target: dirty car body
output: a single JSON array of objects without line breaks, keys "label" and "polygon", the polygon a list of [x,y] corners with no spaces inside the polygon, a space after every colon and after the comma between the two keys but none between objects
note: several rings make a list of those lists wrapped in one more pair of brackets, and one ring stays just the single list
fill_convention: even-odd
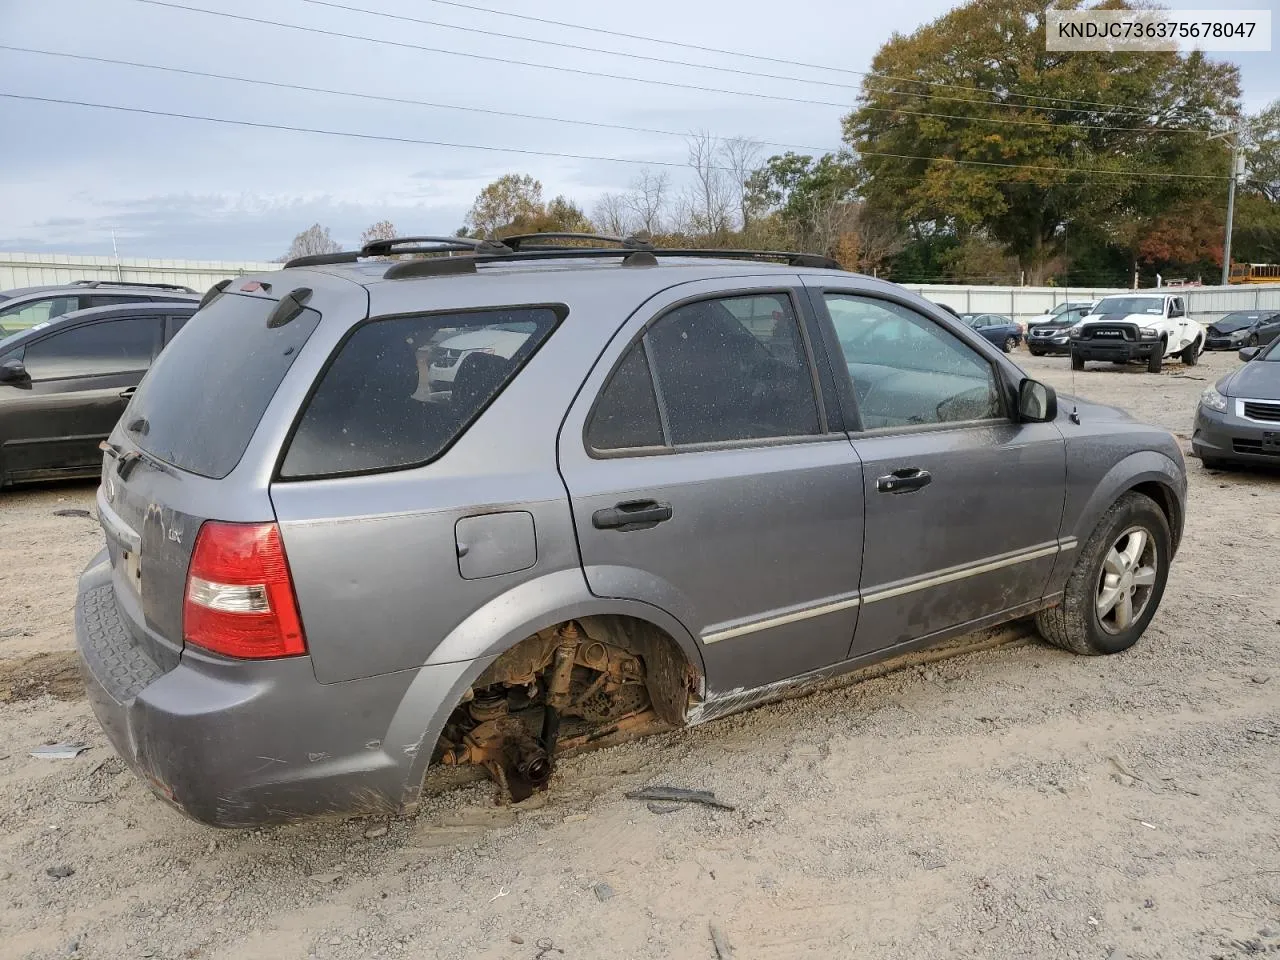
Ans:
[{"label": "dirty car body", "polygon": [[[1161,505],[1177,543],[1185,494],[1184,463],[1170,435],[1081,401],[1071,416],[980,335],[900,286],[835,270],[758,260],[543,252],[537,256],[469,256],[428,267],[364,260],[306,265],[232,283],[200,311],[153,367],[110,439],[97,501],[107,543],[82,576],[75,625],[92,704],[118,751],[158,794],[198,820],[221,826],[414,809],[429,777],[452,768],[485,768],[516,798],[545,785],[554,753],[666,726],[698,723],[775,698],[812,681],[1060,604],[1082,543],[1117,500],[1137,490]],[[428,383],[435,349],[462,331],[530,331],[517,350],[465,356],[442,391]]]}]

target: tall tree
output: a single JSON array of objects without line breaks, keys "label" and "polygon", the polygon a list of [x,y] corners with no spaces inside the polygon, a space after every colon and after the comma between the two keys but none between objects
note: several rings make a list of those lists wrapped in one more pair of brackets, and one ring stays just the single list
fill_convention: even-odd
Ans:
[{"label": "tall tree", "polygon": [[[1044,0],[973,0],[906,36],[895,36],[876,54],[856,108],[844,121],[844,137],[867,171],[866,196],[874,207],[908,222],[965,235],[978,227],[1016,257],[1029,282],[1040,282],[1063,249],[1064,227],[1082,220],[1128,234],[1134,255],[1155,214],[1208,191],[1225,193],[1226,182],[1127,177],[1109,171],[1226,175],[1225,147],[1197,132],[1165,132],[1169,126],[1203,130],[1238,112],[1238,68],[1210,61],[1198,53],[1064,53],[1045,50]],[[982,92],[962,93],[952,84]]]},{"label": "tall tree", "polygon": [[391,221],[384,219],[373,224],[364,230],[361,236],[360,241],[362,247],[373,241],[394,239],[398,234],[395,226]]},{"label": "tall tree", "polygon": [[592,218],[596,225],[606,234],[622,237],[630,234],[632,229],[633,215],[625,195],[617,193],[607,192],[600,195],[592,211]]},{"label": "tall tree", "polygon": [[661,233],[666,227],[666,221],[669,215],[670,179],[667,173],[653,173],[647,168],[632,182],[630,190],[626,196],[626,201],[637,223],[639,231],[651,236]]},{"label": "tall tree", "polygon": [[287,253],[281,258],[281,262],[306,256],[336,253],[342,250],[342,246],[331,238],[329,228],[316,223],[295,236]]},{"label": "tall tree", "polygon": [[495,237],[502,231],[518,221],[531,221],[543,214],[542,183],[531,176],[511,173],[501,177],[484,187],[474,201],[467,218],[467,225],[477,234],[484,237]]}]

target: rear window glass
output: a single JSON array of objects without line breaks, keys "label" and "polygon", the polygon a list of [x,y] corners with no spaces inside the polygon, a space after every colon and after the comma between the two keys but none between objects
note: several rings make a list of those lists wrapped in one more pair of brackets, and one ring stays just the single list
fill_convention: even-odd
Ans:
[{"label": "rear window glass", "polygon": [[520,308],[392,318],[366,322],[346,341],[325,371],[298,425],[281,468],[281,478],[322,477],[417,466],[435,459],[461,434],[487,404],[506,386],[556,326],[563,311],[549,307]]},{"label": "rear window glass", "polygon": [[132,440],[150,454],[183,470],[213,478],[224,478],[238,463],[280,383],[320,320],[320,314],[307,308],[283,326],[269,328],[266,321],[276,305],[275,301],[224,293],[186,323],[183,334],[163,350],[140,385],[122,420]]}]

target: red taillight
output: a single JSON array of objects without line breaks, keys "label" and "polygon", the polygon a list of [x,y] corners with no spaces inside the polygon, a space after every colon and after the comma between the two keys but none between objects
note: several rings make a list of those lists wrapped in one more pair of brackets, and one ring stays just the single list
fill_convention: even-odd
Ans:
[{"label": "red taillight", "polygon": [[271,658],[305,654],[306,643],[278,526],[274,523],[252,524],[209,522],[204,523],[198,532],[186,584],[183,618],[183,636],[188,643],[222,655],[239,658]]}]

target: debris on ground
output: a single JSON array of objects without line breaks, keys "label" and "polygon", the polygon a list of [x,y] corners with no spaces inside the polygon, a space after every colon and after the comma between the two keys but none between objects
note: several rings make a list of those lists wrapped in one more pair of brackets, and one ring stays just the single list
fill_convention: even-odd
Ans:
[{"label": "debris on ground", "polygon": [[731,811],[737,809],[734,805],[718,800],[713,792],[709,791],[657,785],[644,788],[640,790],[627,792],[625,796],[630,799],[669,801],[700,804]]},{"label": "debris on ground", "polygon": [[69,865],[61,864],[48,867],[45,872],[49,876],[55,879],[61,879],[70,877],[75,874],[75,869]]},{"label": "debris on ground", "polygon": [[660,815],[669,814],[685,808],[679,804],[663,804],[651,801],[646,804],[648,810],[653,813]]},{"label": "debris on ground", "polygon": [[53,511],[53,515],[61,517],[75,517],[92,518],[92,514],[89,510],[77,508],[64,508]]},{"label": "debris on ground", "polygon": [[601,882],[594,885],[593,889],[597,899],[603,902],[613,898],[615,894],[611,885],[605,882]]},{"label": "debris on ground", "polygon": [[389,833],[389,825],[385,823],[380,823],[369,826],[362,834],[367,839],[374,839],[382,837]]},{"label": "debris on ground", "polygon": [[89,748],[84,742],[62,742],[42,745],[30,751],[32,757],[43,759],[74,759]]},{"label": "debris on ground", "polygon": [[714,921],[709,923],[710,933],[718,960],[729,960],[733,955],[731,946],[727,938]]}]

